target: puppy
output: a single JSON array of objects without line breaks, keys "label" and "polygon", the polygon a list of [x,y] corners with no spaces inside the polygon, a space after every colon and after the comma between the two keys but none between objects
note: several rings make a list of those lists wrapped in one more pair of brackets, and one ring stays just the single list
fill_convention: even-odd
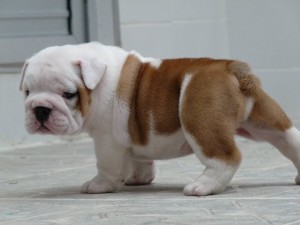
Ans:
[{"label": "puppy", "polygon": [[[241,159],[241,155],[234,139],[235,134],[258,141],[267,141],[277,148],[281,153],[292,161],[300,174],[300,133],[277,103],[262,90],[259,80],[254,76],[246,63],[233,60],[218,60],[207,58],[155,59],[143,57],[137,53],[125,51],[117,47],[103,45],[99,43],[87,43],[89,44],[58,46],[46,48],[27,60],[24,64],[20,89],[25,93],[26,128],[29,133],[36,134],[71,135],[86,131],[94,140],[98,174],[91,180],[83,184],[81,191],[85,193],[104,193],[116,191],[122,184],[133,185],[149,184],[154,178],[154,167],[153,160],[174,158],[194,153],[206,168],[195,181],[185,186],[184,194],[188,195],[203,196],[222,192],[229,183],[239,166]],[[299,174],[296,178],[296,184],[300,183]]]}]

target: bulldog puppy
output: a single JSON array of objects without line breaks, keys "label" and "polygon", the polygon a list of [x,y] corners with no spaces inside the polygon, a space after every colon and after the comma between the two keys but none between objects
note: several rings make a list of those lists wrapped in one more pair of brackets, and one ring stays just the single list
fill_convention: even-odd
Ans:
[{"label": "bulldog puppy", "polygon": [[29,133],[35,133],[59,135],[69,135],[87,132],[94,140],[98,174],[91,180],[83,184],[81,191],[85,193],[103,193],[116,191],[122,184],[133,185],[149,184],[154,178],[154,167],[153,160],[174,158],[194,153],[206,168],[198,178],[184,188],[184,193],[188,195],[203,196],[222,192],[229,183],[241,163],[241,155],[234,139],[235,134],[257,141],[267,141],[293,162],[298,171],[295,183],[300,184],[300,133],[277,103],[262,90],[259,80],[254,76],[246,63],[233,60],[218,60],[207,58],[156,59],[143,57],[137,53],[125,51],[118,47],[106,46],[99,43],[89,43],[87,44],[49,47],[41,51],[26,61],[22,73],[21,89],[25,94],[26,127]]}]

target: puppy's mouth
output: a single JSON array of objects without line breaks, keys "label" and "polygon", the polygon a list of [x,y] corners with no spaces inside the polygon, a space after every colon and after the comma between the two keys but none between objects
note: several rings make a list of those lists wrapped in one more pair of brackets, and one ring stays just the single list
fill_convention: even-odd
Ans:
[{"label": "puppy's mouth", "polygon": [[38,133],[45,134],[53,134],[53,133],[43,122],[37,130]]},{"label": "puppy's mouth", "polygon": [[39,107],[34,108],[33,112],[34,112],[35,119],[39,125],[37,128],[37,132],[40,133],[45,134],[52,133],[49,128],[49,127],[46,126],[47,121],[49,120],[51,113],[52,115],[52,110],[53,109],[42,106],[37,106]]},{"label": "puppy's mouth", "polygon": [[26,111],[26,118],[25,125],[28,132],[32,134],[61,135],[73,134],[78,130],[77,126],[78,126],[75,120],[73,121],[73,117],[69,117],[69,116],[65,114],[63,110],[59,110],[52,106],[50,110],[48,108],[41,106],[36,107],[36,108]]}]

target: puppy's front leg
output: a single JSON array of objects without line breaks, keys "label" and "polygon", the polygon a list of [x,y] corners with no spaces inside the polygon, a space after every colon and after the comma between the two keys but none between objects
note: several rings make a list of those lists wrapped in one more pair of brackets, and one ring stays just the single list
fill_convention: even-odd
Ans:
[{"label": "puppy's front leg", "polygon": [[82,185],[81,192],[84,193],[90,193],[92,194],[113,192],[117,190],[124,181],[124,180],[128,174],[128,163],[129,151],[125,148],[115,143],[111,136],[107,136],[100,137],[94,138],[95,152],[97,160],[97,167],[98,173],[92,180],[88,181]]},{"label": "puppy's front leg", "polygon": [[131,168],[129,176],[126,178],[125,183],[127,185],[145,185],[150,184],[153,180],[155,176],[154,166],[154,162],[151,160],[141,161],[133,159],[131,159],[131,164],[130,166]]}]

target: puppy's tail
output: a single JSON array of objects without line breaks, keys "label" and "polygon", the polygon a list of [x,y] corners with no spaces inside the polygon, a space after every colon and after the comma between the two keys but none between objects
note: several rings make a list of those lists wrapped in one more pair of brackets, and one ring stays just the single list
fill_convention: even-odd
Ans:
[{"label": "puppy's tail", "polygon": [[231,61],[229,64],[228,68],[232,74],[233,73],[235,75],[239,82],[241,91],[247,96],[252,96],[256,93],[257,89],[260,89],[261,84],[259,78],[252,74],[251,68],[250,68],[248,64],[240,61]]}]

